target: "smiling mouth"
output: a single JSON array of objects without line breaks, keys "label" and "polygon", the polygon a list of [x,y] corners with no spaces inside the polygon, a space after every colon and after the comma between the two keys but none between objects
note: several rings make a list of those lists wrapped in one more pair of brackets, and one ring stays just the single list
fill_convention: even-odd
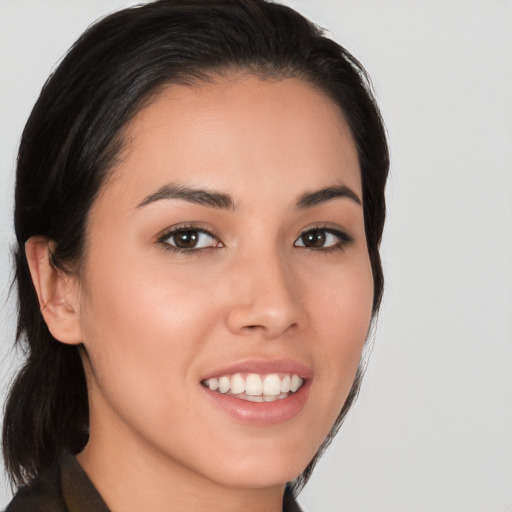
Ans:
[{"label": "smiling mouth", "polygon": [[296,374],[276,373],[262,375],[262,374],[251,373],[245,374],[237,373],[233,375],[225,375],[204,380],[200,383],[212,391],[228,396],[231,396],[242,400],[254,402],[272,402],[277,400],[284,399],[296,392],[303,386],[304,380]]}]

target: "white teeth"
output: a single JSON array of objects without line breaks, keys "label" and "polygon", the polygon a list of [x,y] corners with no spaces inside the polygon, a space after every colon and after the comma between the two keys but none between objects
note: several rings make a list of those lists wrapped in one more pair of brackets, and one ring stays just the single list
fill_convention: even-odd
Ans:
[{"label": "white teeth", "polygon": [[290,390],[290,391],[295,392],[296,392],[301,385],[302,385],[303,381],[301,378],[296,375],[293,375],[291,379]]},{"label": "white teeth", "polygon": [[276,396],[280,394],[281,390],[281,380],[277,374],[270,374],[265,377],[263,383],[263,394],[266,395]]},{"label": "white teeth", "polygon": [[231,379],[231,393],[235,394],[239,394],[244,392],[245,390],[245,382],[243,378],[240,374],[235,374]]},{"label": "white teeth", "polygon": [[244,400],[254,402],[263,402],[264,400],[263,396],[255,396],[245,395],[245,396]]},{"label": "white teeth", "polygon": [[262,395],[263,391],[263,384],[261,379],[259,375],[255,374],[249,374],[246,379],[245,386],[245,393],[250,396],[255,396]]},{"label": "white teeth", "polygon": [[230,390],[231,385],[230,378],[226,376],[222,376],[219,380],[219,390],[221,393],[225,393]]},{"label": "white teeth", "polygon": [[208,380],[208,385],[210,389],[210,390],[214,391],[218,389],[219,385],[218,380],[217,378],[212,378]]},{"label": "white teeth", "polygon": [[213,391],[217,391],[223,394],[228,394],[245,400],[259,402],[270,402],[279,399],[287,398],[290,392],[295,393],[303,384],[304,380],[295,374],[286,374],[281,377],[277,374],[260,375],[255,373],[247,374],[245,378],[238,373],[231,376],[224,375],[218,378],[213,378],[203,381],[203,384]]},{"label": "white teeth", "polygon": [[281,389],[280,387],[281,392],[286,393],[288,393],[290,390],[290,385],[291,379],[289,375],[285,375],[285,376],[281,381]]}]

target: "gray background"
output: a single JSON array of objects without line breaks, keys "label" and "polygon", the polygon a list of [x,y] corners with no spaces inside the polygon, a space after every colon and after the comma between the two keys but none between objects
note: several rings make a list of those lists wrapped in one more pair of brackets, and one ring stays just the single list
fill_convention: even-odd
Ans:
[{"label": "gray background", "polygon": [[[331,31],[332,36],[360,58],[371,74],[389,133],[392,156],[392,172],[388,188],[389,214],[383,249],[387,288],[374,347],[360,398],[334,444],[322,460],[299,501],[310,512],[442,512],[512,512],[512,1],[506,0],[291,0],[286,2]],[[80,33],[96,18],[133,2],[118,0],[0,0],[0,339],[1,385],[4,390],[18,362],[11,349],[14,327],[14,307],[7,294],[11,273],[9,252],[13,239],[11,224],[13,173],[16,148],[26,118],[48,73]],[[0,483],[0,507],[8,502],[10,494],[4,479]]]}]

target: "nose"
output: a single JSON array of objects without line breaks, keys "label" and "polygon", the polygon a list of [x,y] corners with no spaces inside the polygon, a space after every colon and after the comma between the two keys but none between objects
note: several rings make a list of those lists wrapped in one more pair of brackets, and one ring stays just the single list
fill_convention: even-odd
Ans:
[{"label": "nose", "polygon": [[258,334],[267,339],[274,339],[294,332],[304,327],[307,322],[307,316],[303,303],[303,298],[299,284],[289,264],[275,251],[271,254],[254,254],[240,262],[231,274],[232,282],[232,298],[227,317],[227,323],[230,330],[237,334]]}]

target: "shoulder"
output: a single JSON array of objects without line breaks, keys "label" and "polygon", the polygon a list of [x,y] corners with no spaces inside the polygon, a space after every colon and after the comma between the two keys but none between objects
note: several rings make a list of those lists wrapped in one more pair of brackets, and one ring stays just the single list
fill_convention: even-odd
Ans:
[{"label": "shoulder", "polygon": [[60,488],[60,476],[59,467],[55,465],[43,473],[40,477],[36,478],[29,484],[20,488],[4,512],[68,512],[63,500]]},{"label": "shoulder", "polygon": [[109,512],[108,508],[82,468],[74,455],[67,451],[62,451],[54,465],[19,490],[4,512]]}]

